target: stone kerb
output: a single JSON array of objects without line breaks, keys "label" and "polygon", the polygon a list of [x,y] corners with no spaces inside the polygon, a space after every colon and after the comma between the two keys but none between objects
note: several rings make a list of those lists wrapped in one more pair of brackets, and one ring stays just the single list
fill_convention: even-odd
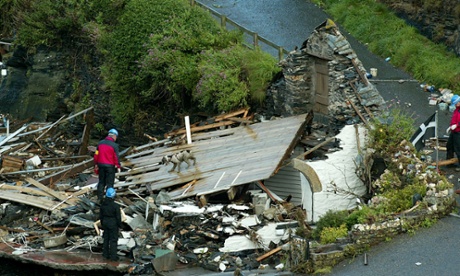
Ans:
[{"label": "stone kerb", "polygon": [[310,246],[311,266],[315,271],[327,267],[332,267],[344,260],[348,258],[353,258],[365,252],[372,246],[388,240],[397,235],[406,232],[410,229],[416,229],[422,226],[424,221],[429,220],[433,220],[441,218],[451,213],[456,203],[455,199],[451,193],[442,193],[435,198],[436,204],[418,211],[417,209],[409,213],[399,215],[392,220],[370,224],[358,224],[354,225],[346,238],[337,239],[336,243],[311,247]]}]

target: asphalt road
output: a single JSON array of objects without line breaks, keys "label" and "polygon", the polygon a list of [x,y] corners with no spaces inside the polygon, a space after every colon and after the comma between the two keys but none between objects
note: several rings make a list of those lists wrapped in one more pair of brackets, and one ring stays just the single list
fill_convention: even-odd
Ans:
[{"label": "asphalt road", "polygon": [[[374,247],[368,252],[368,265],[363,265],[363,256],[358,256],[353,260],[347,260],[335,267],[330,275],[376,275],[416,275],[420,276],[429,275],[460,275],[460,264],[458,252],[460,247],[460,217],[449,216],[438,221],[434,226],[417,230],[414,235],[404,234],[384,243]],[[199,0],[199,2],[226,16],[237,23],[286,49],[291,50],[303,43],[315,28],[326,20],[329,16],[315,5],[305,0]],[[436,106],[429,105],[430,93],[426,92],[420,87],[421,83],[405,72],[393,66],[390,61],[386,63],[385,58],[379,57],[371,53],[366,46],[352,37],[339,25],[340,31],[346,36],[365,68],[378,68],[377,77],[370,80],[375,85],[387,103],[398,106],[412,115],[418,125],[422,123],[437,110]],[[443,137],[450,120],[450,113],[446,111],[438,111],[438,137]],[[456,185],[456,189],[460,188],[455,179],[459,178],[458,174],[451,170],[445,172]],[[445,153],[439,153],[440,160],[445,157]]]}]

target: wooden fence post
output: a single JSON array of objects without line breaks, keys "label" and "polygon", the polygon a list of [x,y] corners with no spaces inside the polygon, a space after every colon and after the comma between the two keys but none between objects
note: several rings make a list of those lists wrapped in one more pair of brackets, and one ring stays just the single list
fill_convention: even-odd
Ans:
[{"label": "wooden fence post", "polygon": [[225,28],[226,29],[227,29],[226,26],[227,17],[225,15],[221,15],[221,26]]},{"label": "wooden fence post", "polygon": [[279,47],[278,49],[279,55],[279,61],[280,61],[284,58],[284,54],[283,51],[284,53],[283,47]]},{"label": "wooden fence post", "polygon": [[253,33],[253,43],[256,48],[258,45],[258,34],[257,33]]}]

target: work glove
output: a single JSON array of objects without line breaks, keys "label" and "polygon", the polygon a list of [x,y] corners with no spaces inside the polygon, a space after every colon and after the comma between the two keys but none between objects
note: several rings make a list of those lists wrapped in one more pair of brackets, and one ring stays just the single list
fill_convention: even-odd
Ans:
[{"label": "work glove", "polygon": [[453,125],[450,127],[452,131],[456,129],[457,128],[457,124],[456,124],[454,125]]},{"label": "work glove", "polygon": [[450,125],[446,130],[446,134],[449,134],[451,130],[451,129]]},{"label": "work glove", "polygon": [[117,168],[117,173],[120,173],[121,172],[121,168]]}]

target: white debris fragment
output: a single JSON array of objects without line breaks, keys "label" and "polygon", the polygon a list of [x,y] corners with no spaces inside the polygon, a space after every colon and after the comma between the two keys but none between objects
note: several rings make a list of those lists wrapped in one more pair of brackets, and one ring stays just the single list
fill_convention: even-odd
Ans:
[{"label": "white debris fragment", "polygon": [[208,248],[206,247],[202,247],[204,248],[197,248],[192,251],[196,254],[203,254],[208,252]]}]

